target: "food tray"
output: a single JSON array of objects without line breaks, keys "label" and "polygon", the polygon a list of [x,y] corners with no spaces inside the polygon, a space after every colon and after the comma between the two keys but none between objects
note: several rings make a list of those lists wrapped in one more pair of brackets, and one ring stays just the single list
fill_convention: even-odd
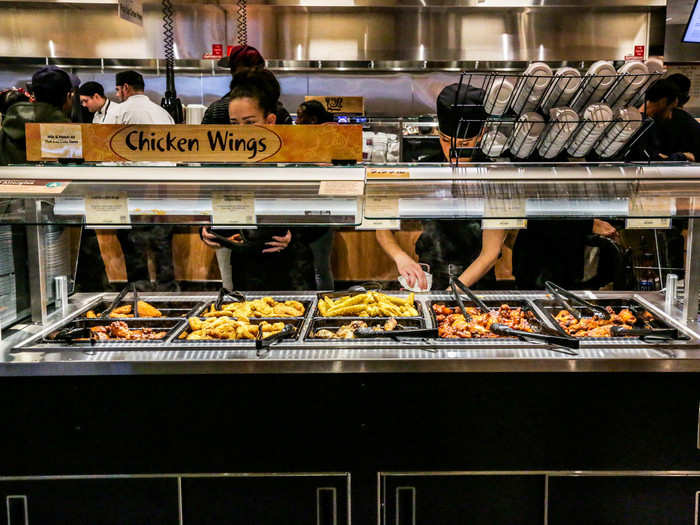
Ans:
[{"label": "food tray", "polygon": [[[250,320],[257,319],[263,320],[278,319],[304,319],[310,310],[313,302],[310,300],[304,300],[293,298],[291,299],[287,298],[283,299],[278,297],[270,296],[265,297],[270,297],[279,302],[283,302],[287,300],[293,300],[299,302],[304,306],[304,315],[292,317],[251,317]],[[202,313],[208,311],[211,305],[217,301],[208,301],[201,310],[196,313]],[[255,297],[251,298],[246,298],[246,301],[250,302],[261,298],[263,297]],[[222,306],[226,304],[230,304],[234,301],[229,301],[222,303]]]},{"label": "food tray", "polygon": [[[531,312],[534,316],[533,328],[535,332],[543,332],[545,327],[548,327],[548,322],[543,320],[539,313],[534,309],[532,304],[527,300],[519,300],[515,299],[503,300],[483,299],[484,303],[488,306],[493,308],[497,308],[504,304],[514,308],[518,307],[527,312]],[[433,300],[427,302],[434,328],[438,328],[439,324],[432,306],[436,304],[458,309],[458,304],[456,300]],[[476,307],[473,301],[463,298],[463,303],[465,307]],[[501,336],[493,339],[516,339],[514,338]],[[469,338],[457,338],[454,340],[469,340]]]},{"label": "food tray", "polygon": [[[139,297],[139,300],[146,302],[161,311],[163,317],[116,318],[107,318],[99,320],[109,319],[116,320],[145,319],[154,319],[169,318],[173,319],[189,317],[193,316],[201,312],[203,305],[203,301],[170,299],[148,299]],[[89,310],[99,313],[109,308],[111,301],[107,300],[102,300],[97,304],[85,309],[81,314],[82,318],[86,318],[85,316]],[[126,299],[119,303],[115,308],[128,305],[133,305],[133,301]]]},{"label": "food tray", "polygon": [[[189,341],[185,339],[178,339],[183,332],[190,330],[188,322],[184,322],[168,337],[168,342],[172,345],[178,345],[182,344],[186,345],[201,344],[243,344],[247,343],[252,344],[256,342],[251,339],[241,339],[237,340],[229,339],[197,340],[193,340]],[[292,337],[286,338],[284,341],[290,342],[299,340],[303,323],[303,318],[291,318],[260,318],[250,319],[250,324],[260,324],[263,322],[267,322],[271,324],[278,322],[282,322],[286,324],[290,324],[295,327],[296,331]],[[199,317],[204,320],[209,318]]]},{"label": "food tray", "polygon": [[[326,329],[335,331],[342,326],[358,320],[366,322],[369,327],[379,324],[383,324],[391,318],[385,317],[377,317],[373,318],[363,317],[349,317],[345,318],[314,318],[304,341],[343,342],[368,341],[380,338],[372,338],[366,337],[351,339],[337,339],[315,338],[312,334],[321,329]],[[425,323],[423,319],[409,317],[411,318],[396,318],[399,325],[396,329],[400,330],[402,325],[405,329],[418,329],[425,328]],[[392,340],[391,338],[381,337],[383,339]],[[400,339],[408,339],[405,335]]]},{"label": "food tray", "polygon": [[[387,319],[390,318],[386,316],[370,317],[361,317],[356,315],[350,316],[342,316],[326,317],[322,316],[318,308],[318,304],[317,302],[314,312],[314,319],[334,319],[345,320],[357,318],[364,319]],[[418,316],[406,316],[408,317],[393,316],[397,319],[423,319],[423,304],[415,298],[419,297],[414,298],[414,306],[418,313]],[[391,296],[403,298],[408,296],[408,294],[400,295],[402,294],[392,294],[381,292]],[[352,292],[344,295],[353,296],[366,292]],[[318,300],[320,302],[325,294],[320,294]]]},{"label": "food tray", "polygon": [[[159,319],[114,319],[109,322],[104,319],[76,319],[62,326],[43,338],[39,344],[61,345],[68,348],[77,347],[108,347],[117,344],[131,344],[162,345],[184,321],[173,319],[157,318]],[[52,338],[65,329],[73,329],[84,328],[84,336],[82,332],[71,335],[75,338],[88,337],[90,328],[97,326],[106,326],[115,321],[121,321],[127,324],[130,329],[149,328],[167,332],[163,338],[155,340],[133,340],[117,339],[106,341],[97,341],[93,343],[90,341],[77,341],[73,343],[69,343],[61,340],[56,341]],[[19,348],[20,351],[25,349]]]},{"label": "food tray", "polygon": [[[645,306],[633,299],[597,299],[591,300],[585,299],[590,303],[595,305],[604,307],[611,306],[616,313],[625,308],[629,309],[637,318],[637,322],[633,328],[641,328],[650,327],[654,329],[671,329],[675,328],[664,321],[654,314],[654,320],[647,324],[640,320],[640,315],[648,310]],[[555,301],[538,299],[535,303],[547,316],[552,325],[562,334],[566,334],[566,331],[560,326],[554,317],[564,308]],[[596,312],[588,307],[571,304],[578,311],[585,317],[592,317]],[[634,337],[583,337],[579,339],[596,341],[605,340],[638,339]],[[569,304],[573,303],[569,300]]]}]

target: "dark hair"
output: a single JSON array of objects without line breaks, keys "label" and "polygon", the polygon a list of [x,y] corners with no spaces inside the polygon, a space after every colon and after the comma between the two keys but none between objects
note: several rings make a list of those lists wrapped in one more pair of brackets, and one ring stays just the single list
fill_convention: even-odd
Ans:
[{"label": "dark hair", "polygon": [[62,109],[66,102],[68,93],[72,91],[72,85],[70,76],[64,71],[53,66],[47,66],[34,73],[31,84],[31,91],[34,96],[36,101],[50,104],[57,108]]},{"label": "dark hair", "polygon": [[662,99],[666,98],[668,103],[670,104],[679,99],[680,92],[676,84],[668,79],[661,79],[654,82],[648,89],[645,95],[647,101],[656,102],[660,101]]},{"label": "dark hair", "polygon": [[305,115],[316,119],[316,124],[321,124],[334,121],[333,115],[324,107],[322,103],[317,100],[310,100],[300,104],[299,108]]},{"label": "dark hair", "polygon": [[13,105],[20,102],[30,102],[30,98],[28,94],[23,90],[19,90],[13,88],[0,92],[0,113],[6,114],[8,109]]},{"label": "dark hair", "polygon": [[229,56],[229,65],[232,76],[240,68],[250,68],[259,67],[264,68],[265,64],[265,60],[256,48],[246,45],[238,45],[233,47]]},{"label": "dark hair", "polygon": [[104,88],[99,82],[90,81],[81,85],[78,90],[79,95],[92,97],[96,94],[105,99]]},{"label": "dark hair", "polygon": [[280,86],[273,73],[266,69],[255,69],[242,71],[233,76],[232,87],[229,97],[232,100],[238,98],[251,98],[256,100],[266,116],[272,113],[276,113],[278,101],[280,94]]},{"label": "dark hair", "polygon": [[678,106],[684,106],[688,102],[690,98],[689,93],[691,85],[690,79],[686,76],[680,73],[676,73],[667,77],[667,80],[672,82],[678,87],[679,91],[679,95]]},{"label": "dark hair", "polygon": [[126,84],[130,86],[136,91],[143,91],[145,87],[143,76],[139,73],[135,71],[123,71],[116,74],[116,85],[119,86]]}]

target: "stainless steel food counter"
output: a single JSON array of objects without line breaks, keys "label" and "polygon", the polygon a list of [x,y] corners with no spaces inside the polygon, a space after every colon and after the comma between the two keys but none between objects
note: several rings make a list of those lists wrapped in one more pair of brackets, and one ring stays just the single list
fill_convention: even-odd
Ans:
[{"label": "stainless steel food counter", "polygon": [[[662,322],[678,330],[684,339],[648,342],[638,338],[616,338],[582,339],[575,355],[569,355],[556,347],[510,339],[432,339],[420,338],[393,340],[386,338],[338,340],[320,340],[309,337],[316,309],[316,295],[312,293],[271,293],[277,299],[294,299],[311,302],[294,338],[274,344],[263,355],[256,352],[254,341],[188,341],[175,338],[186,323],[185,317],[172,323],[175,329],[163,341],[135,342],[113,342],[70,346],[43,342],[44,337],[72,320],[82,318],[87,310],[113,298],[116,294],[76,294],[65,310],[51,313],[47,325],[24,325],[3,336],[0,375],[81,375],[114,374],[122,375],[198,373],[203,374],[239,373],[380,372],[507,372],[525,371],[540,372],[700,371],[700,327],[696,324],[687,326],[679,322],[680,312],[676,308],[666,313],[661,294],[655,293],[581,292],[587,299],[636,301]],[[487,292],[480,295],[487,299],[506,302],[524,300],[553,328],[539,301],[548,297],[543,293]],[[210,293],[152,294],[141,297],[144,301],[184,300],[204,305],[217,297]],[[434,318],[429,314],[432,301],[450,301],[453,296],[446,294],[417,294],[416,300],[426,328],[434,327]],[[253,299],[263,295],[249,294],[246,298]]]}]

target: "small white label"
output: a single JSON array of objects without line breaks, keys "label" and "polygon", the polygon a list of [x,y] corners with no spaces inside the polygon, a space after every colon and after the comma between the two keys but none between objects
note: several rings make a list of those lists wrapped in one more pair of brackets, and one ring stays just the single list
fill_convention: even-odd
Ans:
[{"label": "small white label", "polygon": [[482,229],[523,229],[527,227],[526,210],[526,200],[518,198],[509,199],[487,198],[484,202],[484,208],[482,224]]},{"label": "small white label", "polygon": [[252,225],[256,223],[255,206],[254,194],[216,194],[212,196],[212,223],[219,225],[225,224]]},{"label": "small white label", "polygon": [[83,158],[83,153],[82,133],[80,124],[40,124],[41,148],[41,154],[42,158]]},{"label": "small white label", "polygon": [[675,199],[666,197],[635,197],[630,199],[629,204],[628,216],[631,217],[626,220],[626,228],[631,229],[667,229],[671,227],[671,218],[675,203]]},{"label": "small white label", "polygon": [[130,226],[130,221],[127,194],[124,192],[110,194],[90,195],[85,198],[85,216],[86,224],[91,225],[99,225]]},{"label": "small white label", "polygon": [[357,218],[362,218],[361,223],[355,228],[358,230],[375,230],[379,229],[392,230],[399,230],[401,226],[400,219],[367,219],[366,216],[380,217],[384,216],[391,217],[397,217],[399,212],[398,200],[379,197],[368,197],[364,199],[364,212],[362,207],[363,199],[358,199],[358,205]]},{"label": "small white label", "polygon": [[119,0],[118,7],[118,11],[119,17],[123,19],[143,27],[143,11],[142,0]]},{"label": "small white label", "polygon": [[318,194],[321,196],[362,196],[364,192],[364,181],[339,181],[329,180],[327,181],[321,181]]}]

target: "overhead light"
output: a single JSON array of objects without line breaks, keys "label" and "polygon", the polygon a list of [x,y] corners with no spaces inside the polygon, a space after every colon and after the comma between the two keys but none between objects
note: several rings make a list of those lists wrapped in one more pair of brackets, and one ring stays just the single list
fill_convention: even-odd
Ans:
[{"label": "overhead light", "polygon": [[425,0],[420,0],[421,4],[425,7],[427,7]]},{"label": "overhead light", "polygon": [[50,54],[51,57],[55,57],[55,45],[53,40],[49,40],[48,43],[49,50]]}]

